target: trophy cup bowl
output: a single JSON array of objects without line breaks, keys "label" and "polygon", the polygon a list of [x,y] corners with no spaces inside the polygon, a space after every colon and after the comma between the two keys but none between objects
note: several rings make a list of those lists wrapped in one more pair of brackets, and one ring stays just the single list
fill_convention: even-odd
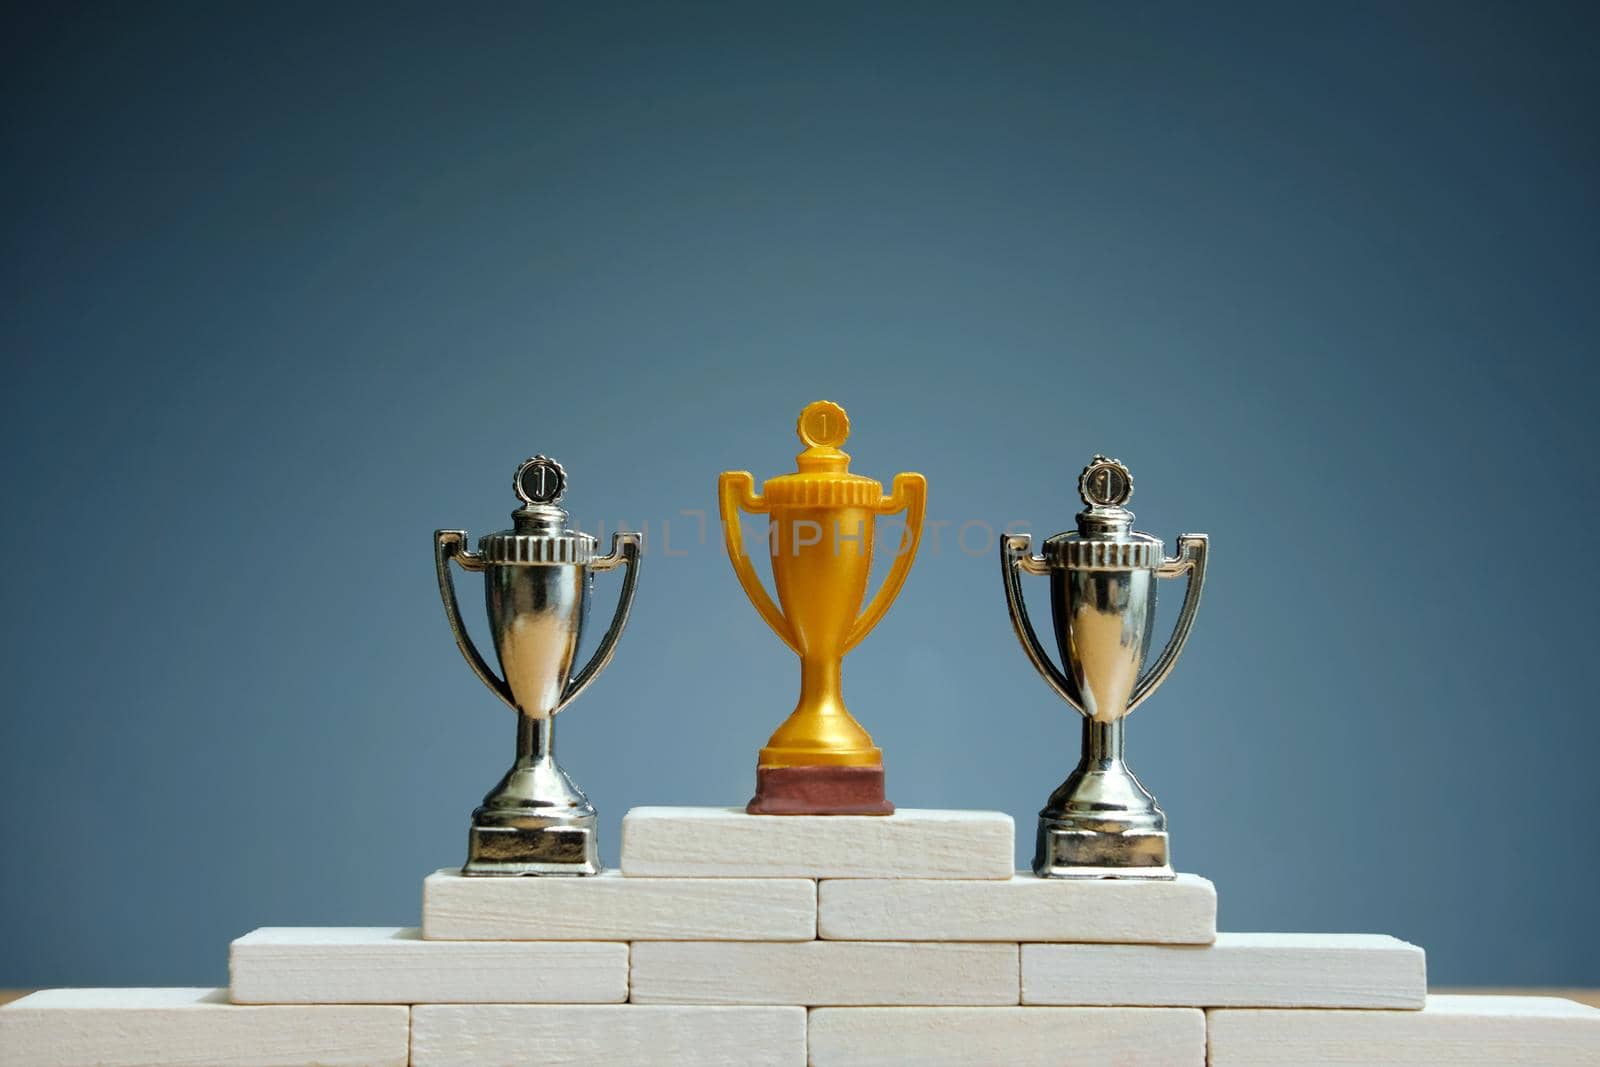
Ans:
[{"label": "trophy cup bowl", "polygon": [[543,566],[493,566],[485,569],[484,592],[492,639],[504,679],[520,709],[536,719],[553,715],[569,682],[587,614],[593,580],[583,566],[551,564]]},{"label": "trophy cup bowl", "polygon": [[[539,455],[521,465],[513,484],[525,505],[513,513],[514,528],[480,538],[478,552],[468,550],[465,530],[440,530],[435,532],[435,558],[441,596],[458,648],[478,678],[517,714],[517,760],[473,813],[465,875],[585,875],[599,872],[595,808],[554,759],[553,717],[571,703],[609,663],[631,608],[641,550],[640,534],[616,533],[610,555],[595,555],[595,538],[565,529],[566,512],[555,506],[565,489],[565,473],[554,461]],[[466,570],[483,572],[487,615],[501,673],[497,675],[477,650],[462,621],[450,567],[452,560]],[[620,565],[627,568],[613,621],[587,664],[573,673],[595,574]]]},{"label": "trophy cup bowl", "polygon": [[[1083,715],[1083,748],[1078,765],[1041,810],[1033,869],[1044,877],[1172,879],[1166,815],[1125,763],[1124,719],[1166,679],[1188,639],[1203,587],[1208,541],[1204,534],[1181,535],[1177,557],[1163,557],[1161,540],[1131,529],[1133,514],[1122,507],[1132,495],[1132,478],[1120,462],[1098,455],[1080,476],[1079,485],[1086,509],[1078,515],[1078,530],[1047,539],[1042,555],[1034,555],[1026,534],[1001,537],[1002,572],[1012,624],[1031,662],[1055,692]],[[1056,667],[1042,646],[1026,611],[1020,580],[1021,573],[1050,576],[1052,620],[1063,669]],[[1188,585],[1173,635],[1154,664],[1144,668],[1152,641],[1159,579],[1188,576]]]},{"label": "trophy cup bowl", "polygon": [[1089,718],[1110,721],[1125,716],[1153,637],[1157,592],[1153,571],[1138,569],[1100,571],[1052,568],[1050,574],[1052,621],[1060,657],[1077,686],[1084,712]]},{"label": "trophy cup bowl", "polygon": [[778,602],[801,653],[801,694],[794,711],[775,732],[758,758],[766,766],[873,766],[881,762],[881,752],[847,710],[842,699],[842,661],[846,640],[864,599],[872,559],[871,544],[875,532],[874,513],[863,507],[836,508],[828,520],[837,530],[856,531],[851,538],[809,537],[811,519],[805,518],[805,509],[773,507],[770,519],[774,549],[771,562]]},{"label": "trophy cup bowl", "polygon": [[[842,696],[842,659],[882,618],[905,582],[919,542],[925,507],[926,483],[920,474],[899,473],[886,497],[879,482],[848,472],[849,456],[838,449],[848,435],[849,423],[842,407],[820,400],[803,410],[796,429],[807,447],[797,458],[797,472],[769,479],[757,495],[751,474],[741,471],[724,472],[719,479],[719,505],[728,555],[743,589],[764,620],[801,660],[801,691],[796,706],[759,752],[756,794],[746,809],[753,814],[890,814],[894,808],[885,795],[881,751],[847,709]],[[876,533],[876,516],[906,511],[906,532],[899,551],[879,591],[863,611]],[[765,591],[743,546],[740,512],[769,515],[769,546],[777,603]]]}]

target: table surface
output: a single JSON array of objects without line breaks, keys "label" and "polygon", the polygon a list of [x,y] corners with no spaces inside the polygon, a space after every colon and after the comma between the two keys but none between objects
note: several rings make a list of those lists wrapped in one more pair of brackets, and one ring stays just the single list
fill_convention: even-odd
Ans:
[{"label": "table surface", "polygon": [[[1600,989],[1544,988],[1458,987],[1445,987],[1429,990],[1433,993],[1518,996],[1553,996],[1574,1000],[1600,1008]],[[27,995],[31,990],[0,990],[0,1005]]]}]

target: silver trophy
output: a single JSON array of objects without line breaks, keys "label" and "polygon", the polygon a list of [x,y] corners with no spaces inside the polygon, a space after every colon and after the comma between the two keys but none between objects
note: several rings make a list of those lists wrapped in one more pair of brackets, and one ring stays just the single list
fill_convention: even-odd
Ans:
[{"label": "silver trophy", "polygon": [[[1086,508],[1076,516],[1077,530],[1047,538],[1042,555],[1031,555],[1028,535],[1008,535],[1001,538],[1001,559],[1010,618],[1029,660],[1055,692],[1083,715],[1083,750],[1079,764],[1041,810],[1033,870],[1043,877],[1172,879],[1165,814],[1124,762],[1124,718],[1164,682],[1187,641],[1204,584],[1208,540],[1205,534],[1182,534],[1176,557],[1164,557],[1160,539],[1132,530],[1133,514],[1124,507],[1134,491],[1130,471],[1119,461],[1097,455],[1079,477],[1078,489]],[[1025,608],[1020,573],[1049,576],[1055,635],[1065,671],[1056,667],[1040,643]],[[1189,576],[1184,599],[1171,639],[1148,670],[1143,669],[1151,645],[1157,597],[1157,579]]]},{"label": "silver trophy", "polygon": [[[435,531],[435,558],[441,597],[458,647],[477,677],[517,714],[517,761],[473,813],[465,875],[585,875],[599,873],[595,809],[553,757],[553,717],[572,702],[609,663],[625,625],[635,591],[641,548],[640,533],[616,533],[610,555],[596,555],[596,538],[566,528],[567,513],[557,506],[566,488],[565,472],[556,461],[537,455],[518,467],[512,486],[524,505],[513,512],[514,528],[481,537],[476,553],[469,549],[465,530]],[[477,650],[461,618],[449,563],[453,560],[467,571],[483,571],[489,625],[503,676],[497,675]],[[586,666],[572,673],[595,574],[621,565],[627,565],[615,615]]]}]

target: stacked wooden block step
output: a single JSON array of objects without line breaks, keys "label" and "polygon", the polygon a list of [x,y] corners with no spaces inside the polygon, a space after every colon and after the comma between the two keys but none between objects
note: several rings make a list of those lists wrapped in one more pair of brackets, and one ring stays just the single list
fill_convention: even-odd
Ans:
[{"label": "stacked wooden block step", "polygon": [[884,817],[753,817],[733,809],[639,808],[624,818],[621,870],[590,878],[467,878],[447,869],[425,879],[421,928],[260,929],[232,943],[229,990],[53,990],[0,1009],[0,1063],[20,1065],[535,1064],[633,1065],[1098,1064],[1555,1064],[1600,1063],[1600,1011],[1553,998],[1427,997],[1423,950],[1382,935],[1216,934],[1216,891],[1194,874],[1169,882],[1043,880],[1014,870],[1014,824],[1003,813],[906,810]]}]

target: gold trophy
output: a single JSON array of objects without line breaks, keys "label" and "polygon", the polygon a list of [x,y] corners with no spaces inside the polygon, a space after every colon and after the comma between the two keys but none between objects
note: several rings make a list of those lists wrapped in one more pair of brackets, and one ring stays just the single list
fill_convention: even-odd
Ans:
[{"label": "gold trophy", "polygon": [[[881,482],[848,472],[850,457],[839,449],[849,435],[849,420],[840,405],[818,400],[801,411],[796,432],[807,447],[797,457],[798,471],[767,480],[757,496],[750,472],[724,472],[719,478],[719,505],[726,547],[740,584],[762,618],[801,660],[801,692],[797,705],[759,753],[756,794],[747,807],[750,814],[891,814],[894,806],[885,797],[882,752],[846,708],[841,691],[842,658],[880,622],[905,581],[919,545],[925,511],[926,479],[916,472],[895,475],[892,494],[883,496]],[[875,517],[906,511],[905,531],[895,560],[879,591],[862,611],[873,555]],[[765,590],[744,548],[739,511],[769,515],[769,548],[779,607]]]}]

